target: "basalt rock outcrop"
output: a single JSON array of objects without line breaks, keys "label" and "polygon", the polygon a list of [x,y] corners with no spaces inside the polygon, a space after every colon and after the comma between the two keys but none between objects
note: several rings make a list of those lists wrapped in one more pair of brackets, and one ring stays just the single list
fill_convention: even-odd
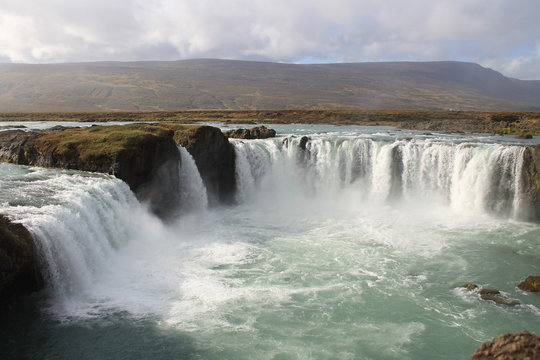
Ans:
[{"label": "basalt rock outcrop", "polygon": [[521,331],[513,334],[504,334],[492,340],[481,345],[470,358],[472,360],[535,360],[540,359],[540,336],[535,335],[525,331]]},{"label": "basalt rock outcrop", "polygon": [[230,138],[249,139],[262,139],[271,138],[276,136],[276,131],[272,129],[268,128],[264,126],[258,126],[253,128],[245,129],[238,129],[232,130],[225,132],[225,135]]},{"label": "basalt rock outcrop", "polygon": [[17,164],[80,170],[112,174],[126,182],[139,198],[149,202],[152,210],[159,215],[166,215],[173,207],[178,205],[179,171],[181,159],[178,151],[177,144],[184,146],[194,158],[208,192],[210,205],[215,205],[232,202],[236,188],[235,175],[235,152],[227,137],[217,128],[206,126],[189,126],[170,124],[130,124],[121,126],[96,126],[88,128],[63,128],[35,131],[11,130],[0,132],[0,160]]},{"label": "basalt rock outcrop", "polygon": [[37,269],[36,256],[34,244],[32,236],[28,230],[21,224],[11,222],[7,217],[0,215],[0,301],[17,295],[26,294],[41,288],[43,283],[40,275]]},{"label": "basalt rock outcrop", "polygon": [[522,178],[523,194],[522,203],[526,206],[522,206],[522,214],[519,214],[519,217],[524,220],[531,221],[540,221],[540,145],[535,146],[526,146],[524,153],[524,160],[522,172]]},{"label": "basalt rock outcrop", "polygon": [[174,138],[177,143],[187,149],[194,159],[207,190],[210,205],[225,204],[232,203],[236,189],[235,170],[235,153],[234,148],[220,129],[209,126],[198,126],[188,130],[176,133]]},{"label": "basalt rock outcrop", "polygon": [[174,195],[169,194],[165,195],[162,191],[150,191],[158,186],[169,189],[178,181],[178,169],[180,158],[174,139],[174,130],[147,124],[132,124],[123,126],[98,126],[87,128],[61,128],[43,131],[26,131],[17,130],[0,132],[0,160],[17,164],[50,167],[107,173],[124,180],[141,199],[148,201],[155,212],[164,212],[174,204]]}]

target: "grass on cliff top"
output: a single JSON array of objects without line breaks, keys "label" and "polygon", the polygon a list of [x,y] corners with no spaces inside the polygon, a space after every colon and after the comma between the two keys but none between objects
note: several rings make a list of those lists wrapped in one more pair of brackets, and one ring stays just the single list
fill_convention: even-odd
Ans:
[{"label": "grass on cliff top", "polygon": [[190,126],[174,124],[130,124],[128,125],[102,126],[94,126],[87,128],[77,128],[50,132],[33,140],[33,144],[42,152],[51,151],[64,156],[76,156],[83,161],[88,160],[96,160],[102,158],[114,157],[121,153],[126,152],[137,154],[141,151],[141,147],[148,141],[155,137],[162,138],[172,137],[175,132],[184,131],[190,128]]}]

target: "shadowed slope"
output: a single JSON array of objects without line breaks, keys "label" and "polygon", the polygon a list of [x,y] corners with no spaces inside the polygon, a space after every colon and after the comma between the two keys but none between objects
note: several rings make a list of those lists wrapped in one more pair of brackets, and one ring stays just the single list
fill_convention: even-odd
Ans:
[{"label": "shadowed slope", "polygon": [[481,110],[540,110],[540,81],[525,81],[507,78],[499,73],[475,64],[456,62],[436,62],[420,63],[406,62],[302,65],[259,62],[219,60],[186,60],[174,62],[142,62],[126,63],[114,62],[38,65],[0,64],[0,111],[138,111],[209,109],[311,109],[315,108],[378,109],[444,109]]}]

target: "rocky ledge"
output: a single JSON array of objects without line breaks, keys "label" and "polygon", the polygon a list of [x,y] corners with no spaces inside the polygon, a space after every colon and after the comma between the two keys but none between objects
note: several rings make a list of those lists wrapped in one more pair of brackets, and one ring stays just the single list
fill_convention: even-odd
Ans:
[{"label": "rocky ledge", "polygon": [[23,294],[38,290],[42,285],[42,280],[37,269],[35,249],[33,240],[31,234],[23,225],[11,222],[7,217],[0,215],[0,299],[5,299],[13,297],[15,295]]},{"label": "rocky ledge", "polygon": [[253,128],[245,129],[238,129],[232,130],[225,132],[225,135],[230,138],[249,139],[262,139],[271,138],[276,136],[276,131],[272,129],[267,128],[264,126],[258,126]]},{"label": "rocky ledge", "polygon": [[63,128],[41,131],[27,131],[17,130],[0,132],[0,160],[17,164],[72,169],[112,174],[123,180],[136,192],[144,184],[151,180],[154,173],[166,162],[171,160],[178,161],[179,155],[173,139],[174,131],[165,127],[142,124],[132,124],[121,126],[95,126],[88,128]]},{"label": "rocky ledge", "polygon": [[161,124],[135,124],[111,126],[95,126],[87,128],[58,128],[36,131],[11,130],[0,132],[0,160],[17,164],[80,170],[112,174],[126,182],[140,199],[149,202],[155,213],[164,214],[177,202],[174,191],[168,192],[159,190],[178,188],[180,159],[177,144],[184,146],[194,158],[208,190],[212,205],[231,201],[235,190],[234,149],[220,129],[208,126],[191,126],[163,123]]},{"label": "rocky ledge", "polygon": [[208,193],[210,205],[227,204],[233,201],[236,189],[235,170],[235,153],[233,145],[229,143],[227,137],[217,128],[209,126],[197,126],[181,132],[176,132],[174,138],[176,143],[186,148],[193,157]]},{"label": "rocky ledge", "polygon": [[540,336],[534,335],[526,331],[523,331],[512,334],[504,334],[492,340],[481,345],[470,358],[473,360],[492,360],[496,359],[507,360],[535,360],[540,359]]}]

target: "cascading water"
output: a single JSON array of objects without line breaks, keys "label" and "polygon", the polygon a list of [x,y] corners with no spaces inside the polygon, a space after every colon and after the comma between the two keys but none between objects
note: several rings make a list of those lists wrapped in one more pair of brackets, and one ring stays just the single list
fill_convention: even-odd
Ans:
[{"label": "cascading water", "polygon": [[181,146],[178,146],[181,156],[180,179],[181,188],[180,186],[180,198],[182,203],[181,206],[184,212],[190,212],[203,210],[207,208],[208,202],[207,192],[194,160],[187,150]]},{"label": "cascading water", "polygon": [[493,213],[504,217],[517,218],[521,211],[522,195],[521,175],[524,147],[493,144],[476,144],[421,140],[376,140],[364,137],[335,138],[329,137],[319,137],[309,140],[303,150],[300,143],[302,138],[290,137],[285,139],[245,141],[235,141],[237,158],[238,196],[239,200],[253,199],[258,192],[277,198],[282,197],[285,190],[287,200],[306,198],[330,198],[339,199],[344,191],[357,198],[358,203],[401,199],[408,201],[431,203],[435,201],[446,203],[457,212],[476,214]]},{"label": "cascading water", "polygon": [[37,249],[43,265],[45,279],[57,307],[67,306],[63,301],[73,296],[80,296],[95,280],[103,266],[114,252],[131,238],[137,213],[143,213],[143,210],[126,184],[110,176],[35,168],[24,168],[2,163],[2,198],[0,212],[8,214],[31,230],[36,240]]},{"label": "cascading water", "polygon": [[[283,127],[292,137],[252,141],[235,140],[238,205],[202,211],[207,205],[206,190],[193,160],[181,147],[180,188],[152,189],[166,192],[179,191],[180,217],[162,222],[137,201],[126,184],[110,176],[78,172],[0,164],[0,212],[26,225],[37,238],[51,291],[44,295],[49,310],[42,316],[26,316],[28,308],[16,306],[0,324],[0,358],[83,358],[224,359],[446,359],[467,358],[480,343],[501,334],[525,329],[540,333],[540,299],[515,288],[519,280],[538,271],[540,226],[517,221],[525,204],[522,185],[523,147],[463,139],[430,137],[358,131],[324,134],[326,127]],[[479,299],[477,295],[459,287],[468,282],[499,289],[505,297],[521,300],[521,305],[506,307]]]}]

